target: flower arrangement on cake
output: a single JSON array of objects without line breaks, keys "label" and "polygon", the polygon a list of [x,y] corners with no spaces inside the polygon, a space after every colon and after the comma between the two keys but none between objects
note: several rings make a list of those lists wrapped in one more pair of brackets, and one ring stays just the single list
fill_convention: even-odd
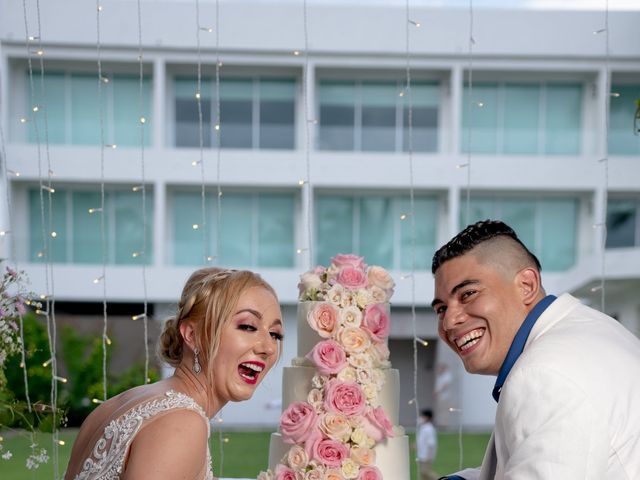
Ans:
[{"label": "flower arrangement on cake", "polygon": [[280,416],[280,432],[285,443],[292,445],[275,469],[260,473],[257,480],[382,480],[382,474],[375,464],[375,446],[386,438],[394,436],[394,428],[387,414],[378,402],[378,395],[384,382],[383,369],[389,367],[389,350],[387,346],[389,331],[388,302],[393,293],[394,282],[386,270],[378,266],[367,266],[362,257],[350,254],[341,254],[332,258],[330,267],[318,267],[301,275],[299,298],[301,302],[313,302],[308,308],[307,323],[322,338],[305,357],[317,369],[311,383],[306,401],[291,402]]}]

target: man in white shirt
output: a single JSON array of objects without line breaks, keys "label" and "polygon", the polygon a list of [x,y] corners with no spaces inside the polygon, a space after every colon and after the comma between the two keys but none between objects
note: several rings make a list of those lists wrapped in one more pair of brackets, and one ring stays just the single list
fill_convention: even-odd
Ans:
[{"label": "man in white shirt", "polygon": [[436,430],[432,422],[433,415],[430,409],[422,410],[420,418],[421,422],[416,438],[417,448],[417,460],[419,476],[420,480],[436,480],[437,476],[433,471],[432,467],[435,457],[437,449],[437,437]]}]

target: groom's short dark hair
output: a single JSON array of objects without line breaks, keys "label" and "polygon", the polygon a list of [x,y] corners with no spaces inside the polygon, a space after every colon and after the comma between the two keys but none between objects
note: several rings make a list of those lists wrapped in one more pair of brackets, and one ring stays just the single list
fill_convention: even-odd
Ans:
[{"label": "groom's short dark hair", "polygon": [[446,244],[436,251],[433,257],[432,264],[432,273],[435,274],[442,264],[449,260],[463,255],[484,242],[500,237],[504,238],[508,238],[516,242],[521,248],[532,263],[541,271],[541,264],[537,258],[521,241],[514,230],[502,221],[487,219],[468,226],[454,237]]}]

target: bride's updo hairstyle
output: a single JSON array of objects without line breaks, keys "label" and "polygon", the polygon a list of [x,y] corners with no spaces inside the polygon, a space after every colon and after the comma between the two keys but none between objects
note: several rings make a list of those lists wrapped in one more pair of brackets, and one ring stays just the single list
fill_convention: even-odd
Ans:
[{"label": "bride's updo hairstyle", "polygon": [[196,345],[200,353],[200,361],[207,375],[212,371],[212,365],[219,347],[222,329],[235,313],[235,308],[240,297],[245,290],[254,287],[261,287],[272,293],[277,300],[277,296],[273,288],[257,274],[249,271],[223,269],[215,267],[207,267],[195,271],[188,279],[182,292],[176,315],[167,319],[159,339],[158,352],[160,358],[171,366],[176,367],[181,363],[185,345],[180,329],[182,322],[189,320],[193,322]]}]

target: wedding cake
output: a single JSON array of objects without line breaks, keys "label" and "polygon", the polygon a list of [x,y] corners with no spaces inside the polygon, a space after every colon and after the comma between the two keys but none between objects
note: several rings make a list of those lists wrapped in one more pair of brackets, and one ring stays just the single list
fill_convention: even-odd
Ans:
[{"label": "wedding cake", "polygon": [[410,480],[408,437],[398,424],[399,406],[399,371],[390,368],[388,343],[389,325],[389,300],[393,293],[394,282],[383,267],[365,265],[363,257],[342,254],[334,257],[329,268],[318,267],[301,275],[297,330],[297,354],[290,367],[285,367],[283,375],[283,411],[278,432],[271,435],[268,470],[259,474],[258,480]]}]

